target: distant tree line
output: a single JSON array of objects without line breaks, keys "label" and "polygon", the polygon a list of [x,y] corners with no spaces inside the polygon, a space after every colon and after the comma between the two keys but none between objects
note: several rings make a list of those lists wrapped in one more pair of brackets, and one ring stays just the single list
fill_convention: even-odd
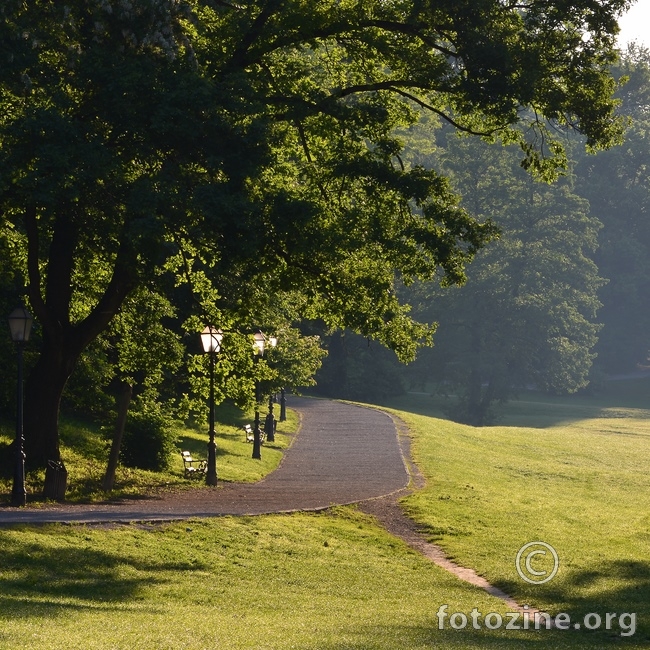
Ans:
[{"label": "distant tree line", "polygon": [[[319,388],[330,394],[361,399],[383,399],[406,389],[433,390],[432,385],[454,397],[449,414],[462,421],[479,425],[493,421],[495,403],[507,400],[528,386],[555,393],[572,393],[588,387],[595,390],[604,376],[631,372],[648,363],[650,340],[650,51],[632,45],[613,68],[615,79],[626,82],[617,93],[620,114],[630,121],[622,144],[596,154],[587,154],[580,139],[567,133],[568,170],[555,184],[540,183],[524,172],[512,147],[498,148],[476,139],[460,138],[448,128],[434,126],[428,152],[422,144],[427,137],[421,123],[403,135],[412,160],[443,171],[462,198],[462,205],[480,221],[492,220],[500,230],[499,238],[480,251],[468,269],[466,285],[444,289],[434,283],[421,283],[402,289],[417,318],[437,324],[434,348],[423,350],[416,361],[405,369],[385,350],[355,342],[352,334],[330,338],[330,357],[319,374]],[[342,382],[330,382],[334,363]]]}]

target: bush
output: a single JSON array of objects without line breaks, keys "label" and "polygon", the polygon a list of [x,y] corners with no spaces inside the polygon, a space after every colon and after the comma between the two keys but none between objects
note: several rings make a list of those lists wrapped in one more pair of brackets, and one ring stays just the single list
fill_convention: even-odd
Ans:
[{"label": "bush", "polygon": [[133,411],[128,416],[121,447],[121,460],[125,466],[155,471],[163,471],[169,468],[172,456],[175,450],[175,436],[169,424],[168,418],[160,411]]}]

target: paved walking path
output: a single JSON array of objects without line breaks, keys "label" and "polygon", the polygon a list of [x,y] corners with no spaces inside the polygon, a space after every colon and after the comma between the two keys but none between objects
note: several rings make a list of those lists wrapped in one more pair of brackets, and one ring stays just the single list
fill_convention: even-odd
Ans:
[{"label": "paved walking path", "polygon": [[346,504],[388,494],[405,487],[409,481],[394,422],[387,414],[372,409],[326,400],[298,398],[293,397],[290,406],[299,411],[302,420],[300,430],[278,469],[256,484],[232,484],[220,483],[218,487],[176,492],[139,500],[124,500],[118,503],[83,505],[54,505],[37,508],[0,508],[0,524],[56,522],[88,522],[164,520],[225,515],[247,515],[326,508],[334,504]]},{"label": "paved walking path", "polygon": [[256,484],[221,484],[215,488],[202,488],[110,504],[78,505],[54,505],[37,508],[0,508],[0,525],[59,522],[82,523],[157,521],[226,515],[253,515],[327,508],[332,505],[362,502],[361,509],[377,517],[388,531],[398,536],[445,570],[503,600],[512,608],[523,610],[514,600],[469,569],[463,568],[448,560],[441,548],[426,541],[413,522],[404,515],[396,500],[407,492],[411,477],[415,488],[423,486],[423,479],[409,457],[405,432],[398,433],[395,423],[387,414],[376,410],[327,400],[295,398],[290,403],[301,415],[301,428],[278,469]]}]

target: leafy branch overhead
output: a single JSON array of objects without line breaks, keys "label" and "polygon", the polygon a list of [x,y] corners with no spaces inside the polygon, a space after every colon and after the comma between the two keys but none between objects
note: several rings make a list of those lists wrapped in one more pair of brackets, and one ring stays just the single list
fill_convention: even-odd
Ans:
[{"label": "leafy branch overhead", "polygon": [[[395,294],[396,281],[438,278],[452,284],[465,280],[464,266],[496,232],[492,223],[480,223],[462,208],[441,173],[403,164],[396,128],[414,124],[426,111],[464,133],[520,144],[524,166],[550,179],[562,164],[561,130],[578,129],[592,148],[607,147],[619,139],[623,124],[614,114],[616,85],[607,68],[615,59],[616,18],[628,0],[431,1],[265,0],[72,0],[65,2],[5,0],[0,8],[0,200],[3,229],[13,228],[21,235],[29,302],[43,328],[43,348],[26,390],[34,405],[25,424],[29,452],[58,458],[56,420],[61,392],[80,354],[111,322],[128,296],[142,285],[175,300],[185,278],[193,275],[212,285],[219,312],[248,323],[273,295],[299,294],[300,317],[323,319],[329,327],[347,326],[387,344],[408,360],[431,331],[415,321]],[[183,251],[189,273],[176,278],[168,263]],[[184,300],[183,310],[201,314],[201,301]],[[262,278],[266,295],[250,290]]]}]

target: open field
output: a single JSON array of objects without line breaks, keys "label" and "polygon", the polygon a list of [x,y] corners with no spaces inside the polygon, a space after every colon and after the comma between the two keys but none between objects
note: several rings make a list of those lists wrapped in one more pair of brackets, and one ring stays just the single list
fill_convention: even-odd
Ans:
[{"label": "open field", "polygon": [[[13,527],[0,530],[0,650],[33,647],[44,649],[252,648],[321,650],[531,648],[650,648],[650,479],[650,435],[647,411],[629,403],[617,407],[617,398],[575,402],[530,395],[527,401],[513,404],[500,426],[476,429],[426,415],[427,409],[438,408],[425,396],[407,396],[412,413],[398,413],[412,428],[413,454],[429,482],[424,490],[404,500],[407,510],[458,563],[470,566],[525,604],[573,617],[570,631],[506,629],[508,605],[441,570],[353,508],[335,508],[323,513],[198,520],[166,525]],[[555,547],[561,563],[554,579],[544,585],[530,585],[519,578],[513,561],[519,547],[539,539]],[[606,613],[616,613],[609,630],[572,629],[588,613],[599,614],[604,628]],[[492,612],[503,617],[502,627],[486,630],[485,618],[470,619],[473,608],[485,615]],[[449,617],[457,611],[468,617],[464,629],[451,629]],[[437,628],[439,606],[448,605],[444,629]],[[630,618],[618,619],[622,613],[636,613],[634,630]]]},{"label": "open field", "polygon": [[[424,527],[431,541],[437,543],[459,564],[471,567],[519,601],[552,613],[567,612],[575,619],[593,611],[605,618],[606,612],[637,612],[637,634],[650,647],[650,390],[648,379],[626,382],[613,382],[607,393],[599,397],[555,398],[531,394],[508,406],[500,426],[478,429],[419,414],[439,412],[441,403],[421,395],[403,398],[416,414],[398,411],[412,431],[414,458],[427,478],[427,488],[403,501],[408,514]],[[559,557],[559,572],[549,583],[532,585],[520,579],[514,563],[518,551],[526,542],[543,541],[553,546]]]}]

